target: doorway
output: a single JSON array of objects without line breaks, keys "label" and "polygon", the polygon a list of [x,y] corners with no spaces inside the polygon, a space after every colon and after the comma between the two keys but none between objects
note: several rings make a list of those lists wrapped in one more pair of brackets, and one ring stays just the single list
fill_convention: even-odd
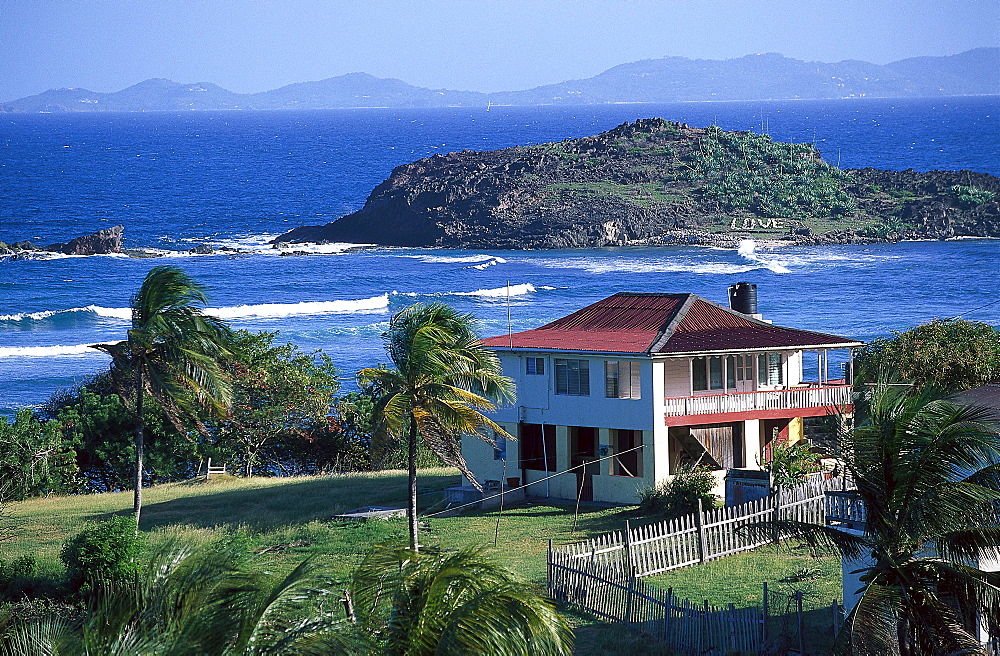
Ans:
[{"label": "doorway", "polygon": [[571,457],[570,466],[577,469],[573,469],[576,477],[577,493],[581,501],[593,501],[593,476],[600,473],[600,464],[598,460],[598,429],[591,427],[569,427],[570,447]]}]

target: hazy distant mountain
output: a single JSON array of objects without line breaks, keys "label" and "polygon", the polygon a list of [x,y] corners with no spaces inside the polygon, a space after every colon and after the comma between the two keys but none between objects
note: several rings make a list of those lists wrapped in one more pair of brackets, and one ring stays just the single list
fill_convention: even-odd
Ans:
[{"label": "hazy distant mountain", "polygon": [[238,94],[209,83],[181,84],[154,78],[115,93],[99,93],[81,89],[52,90],[0,105],[0,111],[25,112],[86,111],[145,111],[356,108],[361,107],[422,107],[508,105],[586,104],[722,100],[817,99],[860,97],[904,97],[1000,94],[1000,48],[979,48],[951,56],[910,58],[884,65],[850,60],[835,63],[807,62],[772,53],[751,55],[729,60],[695,60],[675,56],[618,65],[591,78],[567,81],[520,91],[486,93],[427,89],[389,78],[379,78],[363,73],[353,73],[319,81],[299,83],[256,94]]}]

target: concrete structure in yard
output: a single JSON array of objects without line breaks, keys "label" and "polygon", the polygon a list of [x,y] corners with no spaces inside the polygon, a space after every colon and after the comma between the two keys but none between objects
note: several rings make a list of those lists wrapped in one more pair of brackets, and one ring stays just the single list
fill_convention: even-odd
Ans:
[{"label": "concrete structure in yard", "polygon": [[[519,440],[499,443],[496,449],[472,436],[463,439],[463,455],[478,480],[498,480],[516,477],[530,485],[529,495],[636,504],[639,490],[666,479],[690,464],[707,465],[717,472],[720,496],[725,495],[725,478],[747,470],[760,470],[774,445],[782,441],[795,442],[803,437],[804,419],[851,411],[850,387],[845,378],[829,379],[829,353],[834,350],[849,352],[862,343],[847,338],[772,325],[755,312],[755,287],[742,282],[730,288],[731,303],[743,313],[692,294],[619,293],[536,329],[482,340],[499,354],[505,374],[515,379],[518,404],[499,409],[492,417]],[[808,356],[816,356],[815,380],[804,381],[804,365]],[[575,466],[574,472],[538,482]]]}]

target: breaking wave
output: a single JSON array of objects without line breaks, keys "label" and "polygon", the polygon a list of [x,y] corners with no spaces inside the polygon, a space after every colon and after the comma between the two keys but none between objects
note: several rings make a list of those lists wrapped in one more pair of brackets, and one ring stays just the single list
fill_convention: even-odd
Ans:
[{"label": "breaking wave", "polygon": [[89,345],[84,344],[80,345],[66,345],[46,346],[24,347],[0,347],[0,358],[9,358],[13,357],[28,358],[44,358],[58,356],[75,356],[104,355],[99,351],[92,348]]},{"label": "breaking wave", "polygon": [[[281,304],[274,303],[247,305],[205,309],[206,314],[225,319],[258,318],[277,318],[291,316],[336,313],[358,313],[384,310],[389,306],[388,293],[365,299],[305,302]],[[131,321],[131,308],[112,308],[93,305],[62,310],[0,315],[0,322],[20,322],[43,321],[86,313],[98,317]]]},{"label": "breaking wave", "polygon": [[762,264],[768,269],[775,273],[789,273],[791,272],[780,260],[769,260],[765,259],[759,255],[756,249],[756,242],[753,240],[740,240],[737,251],[739,255],[745,259]]},{"label": "breaking wave", "polygon": [[400,292],[394,291],[392,295],[408,296],[412,297],[423,296],[439,297],[444,296],[455,296],[489,298],[500,298],[504,299],[509,297],[523,296],[534,293],[540,290],[553,290],[557,288],[549,286],[542,286],[536,287],[528,282],[522,284],[512,285],[489,289],[481,289],[473,291],[463,292],[435,292],[429,293],[407,292]]}]

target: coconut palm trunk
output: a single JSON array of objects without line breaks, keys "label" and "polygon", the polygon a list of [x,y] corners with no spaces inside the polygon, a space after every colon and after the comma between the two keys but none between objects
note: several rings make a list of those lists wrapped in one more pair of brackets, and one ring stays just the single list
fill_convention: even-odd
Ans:
[{"label": "coconut palm trunk", "polygon": [[417,468],[416,464],[417,450],[417,426],[415,418],[411,414],[407,441],[408,455],[408,515],[410,548],[415,552],[419,552],[419,530],[417,512]]},{"label": "coconut palm trunk", "polygon": [[408,473],[408,516],[411,551],[418,550],[417,483],[416,463],[418,440],[449,465],[457,467],[473,486],[482,489],[462,458],[461,439],[463,435],[476,436],[495,446],[494,435],[514,440],[502,427],[482,413],[496,410],[495,402],[511,402],[515,399],[513,381],[504,375],[499,361],[495,354],[482,346],[476,334],[476,321],[471,315],[459,313],[445,303],[433,303],[428,305],[416,304],[397,313],[392,319],[383,339],[394,368],[368,368],[359,372],[360,383],[380,392],[373,414],[376,424],[372,446],[373,453],[384,452],[387,441],[406,448]]},{"label": "coconut palm trunk", "polygon": [[142,502],[144,445],[144,413],[143,396],[144,382],[141,370],[136,370],[136,387],[137,391],[136,406],[136,424],[134,436],[135,464],[134,495],[134,511],[137,531],[139,525]]},{"label": "coconut palm trunk", "polygon": [[135,458],[134,485],[134,512],[138,529],[142,501],[145,419],[145,396],[149,395],[175,430],[182,433],[190,429],[182,424],[182,418],[189,418],[200,433],[208,433],[202,418],[209,416],[224,416],[231,401],[230,381],[221,363],[231,357],[229,328],[224,322],[204,314],[199,306],[208,303],[204,288],[176,267],[160,266],[150,270],[137,293],[131,298],[132,324],[125,340],[116,343],[90,345],[111,356],[111,381],[123,404],[134,412],[136,420],[134,439]]}]

